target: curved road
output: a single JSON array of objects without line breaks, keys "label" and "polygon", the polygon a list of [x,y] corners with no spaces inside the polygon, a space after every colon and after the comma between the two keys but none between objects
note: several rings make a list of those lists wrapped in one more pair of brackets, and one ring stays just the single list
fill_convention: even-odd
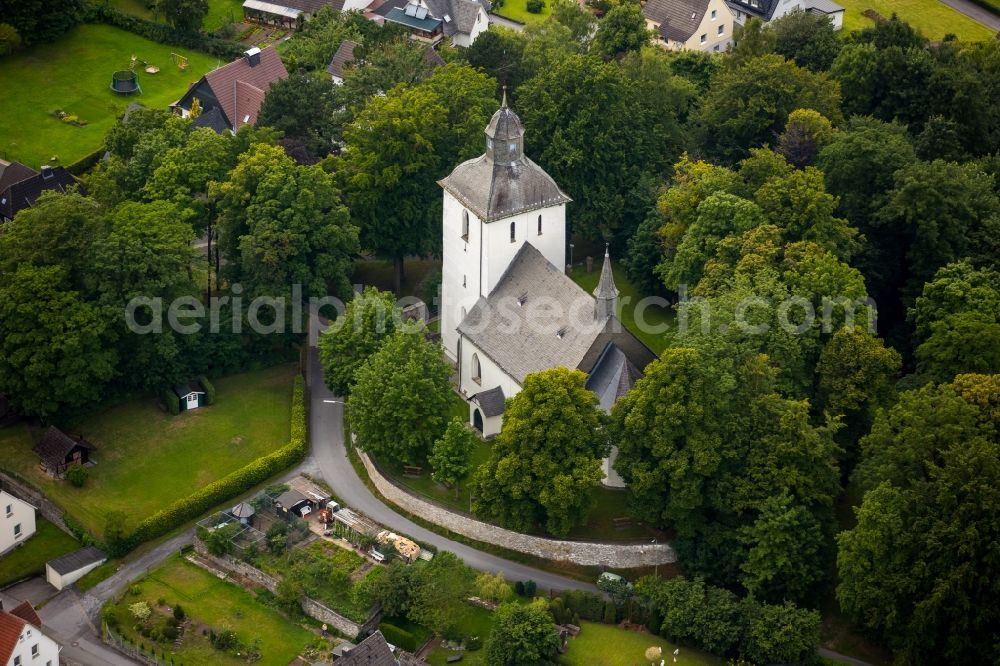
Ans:
[{"label": "curved road", "polygon": [[328,390],[322,379],[322,370],[316,344],[322,326],[314,312],[310,318],[309,353],[307,376],[310,393],[310,435],[313,459],[324,479],[347,506],[357,509],[385,527],[434,546],[439,549],[451,551],[473,568],[485,571],[501,572],[508,580],[533,580],[542,588],[558,590],[577,589],[596,591],[596,586],[567,578],[504,559],[446,538],[419,525],[397,513],[374,495],[358,476],[347,458],[342,420],[344,404]]}]

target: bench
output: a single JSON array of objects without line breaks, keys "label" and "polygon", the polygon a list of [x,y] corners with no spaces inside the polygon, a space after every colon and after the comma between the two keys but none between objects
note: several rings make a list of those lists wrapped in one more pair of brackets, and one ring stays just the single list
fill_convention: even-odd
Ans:
[{"label": "bench", "polygon": [[403,465],[403,472],[404,476],[413,477],[417,477],[422,476],[423,472],[423,468],[419,466]]}]

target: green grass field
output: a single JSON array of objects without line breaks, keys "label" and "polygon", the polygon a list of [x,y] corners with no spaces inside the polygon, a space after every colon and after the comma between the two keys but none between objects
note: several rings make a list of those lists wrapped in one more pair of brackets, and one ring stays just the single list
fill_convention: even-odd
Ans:
[{"label": "green grass field", "polygon": [[[603,666],[630,666],[647,663],[644,657],[647,648],[655,646],[662,648],[662,654],[667,663],[672,664],[672,653],[676,646],[656,636],[650,634],[628,631],[613,626],[584,622],[580,634],[575,638],[569,638],[567,652],[559,658],[559,663],[568,666],[590,666],[596,664]],[[685,647],[681,648],[676,663],[680,666],[716,666],[725,662],[709,654]]]},{"label": "green grass field", "polygon": [[844,28],[846,32],[865,28],[872,25],[872,21],[863,15],[864,10],[873,9],[887,19],[894,13],[917,29],[931,40],[939,40],[951,32],[964,41],[981,41],[993,39],[995,33],[987,27],[953,9],[938,0],[837,0],[845,7]]},{"label": "green grass field", "polygon": [[[208,0],[208,13],[202,23],[203,29],[210,32],[216,30],[227,21],[238,23],[243,20],[242,0]],[[148,8],[143,0],[105,0],[109,5],[122,11],[144,19],[162,21]]]},{"label": "green grass field", "polygon": [[81,544],[50,522],[38,517],[36,521],[36,533],[27,540],[22,547],[15,549],[0,557],[0,588],[27,577],[38,574],[43,574],[45,570],[45,562],[81,548]]},{"label": "green grass field", "polygon": [[[658,354],[666,347],[667,341],[662,332],[654,332],[659,328],[672,327],[675,317],[674,311],[668,307],[651,304],[642,311],[642,317],[646,330],[636,322],[637,306],[644,297],[628,279],[623,268],[618,264],[613,262],[613,273],[616,286],[619,291],[620,317],[625,326],[629,330],[653,351]],[[600,277],[601,259],[594,261],[594,270],[588,274],[582,265],[572,267],[571,276],[576,283],[588,293],[592,293],[596,287]]]},{"label": "green grass field", "polygon": [[551,13],[551,6],[552,0],[546,0],[543,8],[541,12],[537,14],[529,12],[526,7],[526,0],[504,0],[503,6],[498,8],[494,7],[494,13],[507,18],[526,24],[536,23],[544,21]]},{"label": "green grass field", "polygon": [[[3,83],[3,93],[0,97],[0,157],[21,161],[34,169],[56,157],[56,164],[67,165],[100,148],[107,132],[130,102],[140,103],[150,108],[164,108],[179,98],[193,81],[222,63],[215,57],[153,42],[114,27],[103,25],[79,25],[56,42],[38,45],[0,60],[0,79]],[[113,71],[128,69],[131,55],[161,69],[156,75],[147,74],[137,67],[142,95],[118,96],[109,89]],[[71,126],[50,114],[59,109],[88,123],[85,127]],[[172,51],[188,58],[188,69],[182,72],[171,61]]]},{"label": "green grass field", "polygon": [[120,404],[91,417],[72,429],[96,445],[96,466],[89,467],[90,476],[84,488],[75,488],[64,482],[52,480],[38,470],[38,459],[31,451],[31,441],[24,426],[0,431],[0,461],[31,481],[94,534],[102,534],[105,514],[112,510],[124,511],[133,525],[142,518],[287,443],[289,437],[291,390],[296,367],[288,364],[216,380],[217,404],[173,417],[162,411],[152,397]]},{"label": "green grass field", "polygon": [[174,663],[192,666],[205,666],[246,664],[246,658],[241,659],[214,649],[198,628],[209,627],[217,631],[227,628],[235,632],[239,640],[246,645],[259,638],[262,665],[283,666],[289,663],[314,639],[314,635],[275,610],[261,605],[244,589],[218,579],[206,571],[175,555],[144,578],[136,582],[140,591],[139,595],[128,594],[112,607],[119,620],[119,630],[134,641],[143,642],[149,650],[151,640],[137,635],[133,628],[134,622],[126,606],[144,600],[158,613],[157,602],[162,598],[170,608],[180,603],[195,627],[186,631],[179,649],[172,651],[172,645],[156,643],[156,652],[165,651]]}]

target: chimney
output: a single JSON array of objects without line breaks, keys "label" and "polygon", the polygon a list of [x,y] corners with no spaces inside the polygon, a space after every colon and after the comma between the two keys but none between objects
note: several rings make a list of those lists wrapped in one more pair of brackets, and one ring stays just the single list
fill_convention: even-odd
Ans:
[{"label": "chimney", "polygon": [[52,169],[50,165],[41,165],[41,174],[44,180],[48,180],[53,177]]},{"label": "chimney", "polygon": [[593,293],[595,297],[595,319],[602,321],[616,314],[618,298],[619,293],[614,282],[608,247],[606,244],[606,251],[598,285]]},{"label": "chimney", "polygon": [[259,64],[260,64],[260,58],[261,50],[257,47],[253,47],[245,52],[245,59],[251,68]]}]

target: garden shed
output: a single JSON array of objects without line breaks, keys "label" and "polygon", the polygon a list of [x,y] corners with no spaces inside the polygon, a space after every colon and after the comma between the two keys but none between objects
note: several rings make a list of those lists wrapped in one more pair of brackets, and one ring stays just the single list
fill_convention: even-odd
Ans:
[{"label": "garden shed", "polygon": [[46,580],[58,590],[72,584],[97,567],[107,561],[107,554],[93,546],[88,546],[81,549],[52,560],[46,563]]},{"label": "garden shed", "polygon": [[207,405],[206,392],[200,383],[194,382],[189,382],[191,383],[175,385],[172,390],[178,398],[180,411],[189,411]]},{"label": "garden shed", "polygon": [[61,477],[70,464],[86,464],[90,462],[91,452],[97,447],[80,437],[74,438],[64,433],[54,426],[50,426],[35,445],[32,450],[40,457],[43,471],[53,477]]}]

